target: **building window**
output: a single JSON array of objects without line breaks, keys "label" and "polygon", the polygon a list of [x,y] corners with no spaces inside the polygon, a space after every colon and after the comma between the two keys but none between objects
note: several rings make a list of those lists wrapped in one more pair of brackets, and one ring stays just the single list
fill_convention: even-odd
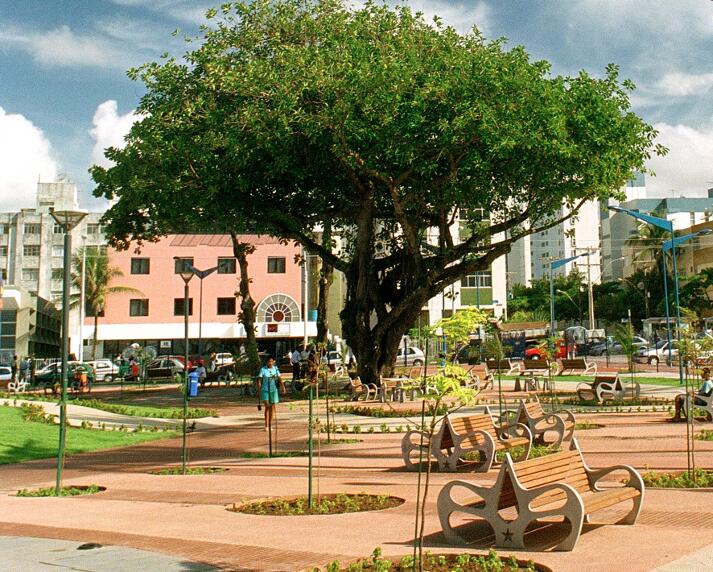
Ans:
[{"label": "building window", "polygon": [[51,279],[54,280],[63,280],[64,273],[62,268],[56,268],[51,270]]},{"label": "building window", "polygon": [[41,232],[41,225],[38,223],[25,223],[24,226],[24,233],[27,234],[40,234]]},{"label": "building window", "polygon": [[0,234],[9,234],[9,225],[5,224],[0,224]]},{"label": "building window", "polygon": [[133,317],[148,316],[149,310],[149,299],[131,299],[130,302],[129,314]]},{"label": "building window", "polygon": [[63,245],[53,245],[52,248],[52,256],[55,257],[63,257],[64,253],[64,249]]},{"label": "building window", "polygon": [[96,223],[88,223],[86,227],[86,231],[88,235],[93,235],[100,234],[102,229],[101,228],[100,224]]},{"label": "building window", "polygon": [[23,256],[39,256],[40,254],[40,245],[24,245],[23,248]]},{"label": "building window", "polygon": [[150,272],[150,258],[131,258],[131,274],[141,274],[148,275]]},{"label": "building window", "polygon": [[490,272],[481,272],[474,274],[468,275],[461,280],[461,286],[467,288],[488,288],[492,287],[492,277]]},{"label": "building window", "polygon": [[235,297],[227,297],[225,298],[217,298],[217,315],[236,315],[236,301]]},{"label": "building window", "polygon": [[301,320],[299,307],[293,298],[284,294],[274,294],[263,300],[258,306],[256,312],[258,322],[295,322]]},{"label": "building window", "polygon": [[175,261],[174,270],[177,275],[183,272],[190,272],[194,261],[193,257],[187,257],[183,258],[176,258]]},{"label": "building window", "polygon": [[[184,316],[185,309],[184,302],[185,298],[174,298],[174,316]],[[188,310],[189,316],[193,316],[193,299],[189,298]]]},{"label": "building window", "polygon": [[267,262],[267,273],[285,273],[285,263],[286,259],[283,257],[268,257]]},{"label": "building window", "polygon": [[231,257],[218,257],[218,274],[236,274],[236,259]]},{"label": "building window", "polygon": [[53,227],[53,233],[56,234],[63,234],[64,232],[63,227],[60,225],[56,223],[55,223]]},{"label": "building window", "polygon": [[39,278],[39,269],[22,269],[22,281],[37,281]]},{"label": "building window", "polygon": [[1,245],[0,246],[0,257],[5,257],[7,256],[8,248],[7,246]]}]

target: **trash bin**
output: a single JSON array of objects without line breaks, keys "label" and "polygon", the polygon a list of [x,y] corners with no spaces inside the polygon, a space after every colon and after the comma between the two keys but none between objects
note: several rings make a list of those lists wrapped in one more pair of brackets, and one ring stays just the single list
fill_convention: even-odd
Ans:
[{"label": "trash bin", "polygon": [[188,376],[189,384],[189,397],[197,397],[198,395],[199,379],[199,375],[196,371],[192,371]]}]

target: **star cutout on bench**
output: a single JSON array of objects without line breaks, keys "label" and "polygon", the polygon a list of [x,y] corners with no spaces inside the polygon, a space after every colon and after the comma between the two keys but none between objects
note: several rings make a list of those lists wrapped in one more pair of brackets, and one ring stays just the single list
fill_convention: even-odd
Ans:
[{"label": "star cutout on bench", "polygon": [[504,542],[512,542],[513,537],[514,533],[510,531],[509,526],[503,534],[503,538]]}]

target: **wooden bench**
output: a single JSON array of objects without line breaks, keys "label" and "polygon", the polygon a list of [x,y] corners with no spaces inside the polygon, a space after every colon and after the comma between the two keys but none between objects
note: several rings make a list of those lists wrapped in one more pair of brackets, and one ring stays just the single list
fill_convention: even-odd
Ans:
[{"label": "wooden bench", "polygon": [[591,384],[584,382],[578,384],[576,391],[579,398],[584,401],[590,400],[594,400],[600,403],[609,400],[622,400],[628,397],[637,399],[640,395],[640,384],[635,382],[633,388],[628,384],[622,381],[618,375],[598,375]]},{"label": "wooden bench", "polygon": [[[534,401],[526,402],[522,398],[514,418],[517,422],[527,426],[532,434],[534,442],[545,445],[550,445],[555,448],[560,447],[563,441],[571,441],[575,428],[575,418],[571,411],[562,409],[554,412],[546,413],[535,395]],[[554,432],[557,436],[555,440],[550,443],[545,439],[545,435],[550,432]]]},{"label": "wooden bench", "polygon": [[378,389],[375,384],[363,384],[358,376],[357,377],[349,379],[349,386],[352,390],[352,394],[348,399],[352,401],[355,401],[361,398],[364,401],[376,400],[377,397]]},{"label": "wooden bench", "polygon": [[[433,437],[429,452],[437,461],[440,470],[456,471],[459,465],[470,465],[477,471],[486,472],[490,469],[495,459],[496,452],[511,450],[516,447],[523,447],[523,452],[517,458],[526,459],[529,454],[532,438],[529,429],[520,423],[497,427],[494,422],[490,410],[486,406],[484,413],[460,417],[445,416],[438,431]],[[410,429],[402,440],[402,455],[407,469],[417,468],[418,462],[414,463],[411,459],[413,453],[421,454],[421,441],[423,440],[425,457],[428,458],[429,442],[428,432]],[[463,459],[465,455],[479,453],[479,460],[475,461]]]},{"label": "wooden bench", "polygon": [[520,363],[516,362],[514,363],[509,359],[495,360],[497,359],[486,359],[486,365],[489,371],[494,372],[498,372],[505,375],[511,375],[520,372]]},{"label": "wooden bench", "polygon": [[563,375],[566,370],[573,374],[577,372],[582,375],[589,375],[597,373],[597,363],[587,361],[586,358],[581,357],[579,358],[574,358],[570,359],[564,358],[561,359],[561,368],[557,375]]},{"label": "wooden bench", "polygon": [[[502,548],[525,549],[525,534],[530,524],[544,518],[561,517],[569,522],[570,529],[566,537],[555,546],[555,550],[568,551],[573,549],[581,533],[582,525],[597,511],[631,500],[634,506],[617,524],[634,524],[640,512],[644,494],[644,484],[638,472],[630,466],[620,465],[599,469],[590,469],[584,461],[575,438],[570,450],[516,463],[507,454],[494,485],[490,487],[477,485],[461,480],[451,481],[440,492],[437,504],[439,518],[446,540],[452,544],[464,544],[465,540],[451,523],[452,514],[459,513],[468,516],[468,526],[473,523],[472,516],[489,522],[495,534],[495,546]],[[616,471],[624,471],[629,474],[625,485],[600,489],[599,480]],[[464,500],[454,500],[452,492],[463,488],[470,497]],[[513,506],[517,512],[508,511]]]}]

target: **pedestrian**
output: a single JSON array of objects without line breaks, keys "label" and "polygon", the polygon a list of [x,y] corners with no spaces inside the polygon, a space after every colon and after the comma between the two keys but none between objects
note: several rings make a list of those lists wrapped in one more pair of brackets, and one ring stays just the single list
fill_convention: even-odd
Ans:
[{"label": "pedestrian", "polygon": [[239,354],[240,356],[244,356],[246,353],[246,348],[243,342],[240,346],[239,349]]},{"label": "pedestrian", "polygon": [[[707,367],[702,370],[701,378],[703,382],[695,395],[691,391],[691,397],[693,397],[693,406],[704,406],[707,404],[699,397],[710,397],[713,393],[713,381],[711,381],[711,369]],[[673,419],[674,422],[683,421],[682,411],[686,398],[686,393],[675,396],[675,411]]]},{"label": "pedestrian", "polygon": [[295,383],[300,380],[301,376],[301,356],[300,352],[296,346],[290,355],[290,361],[292,368],[293,387]]},{"label": "pedestrian", "polygon": [[30,381],[31,385],[35,385],[35,376],[36,372],[37,362],[36,358],[33,355],[30,361]]},{"label": "pedestrian", "polygon": [[307,362],[308,383],[313,384],[317,384],[318,369],[318,365],[319,357],[316,350],[312,349],[309,354]]},{"label": "pedestrian", "polygon": [[21,359],[19,367],[19,382],[26,382],[28,375],[30,366],[27,357]]},{"label": "pedestrian", "polygon": [[279,403],[279,393],[285,394],[285,388],[284,383],[281,378],[279,370],[275,364],[274,358],[270,356],[267,360],[266,365],[261,368],[258,375],[258,391],[265,408],[264,415],[264,430],[268,432],[268,428],[276,418],[276,404]]},{"label": "pedestrian", "polygon": [[216,352],[211,352],[209,359],[209,366],[208,371],[212,372],[216,371],[217,367],[217,356]]},{"label": "pedestrian", "polygon": [[197,363],[196,373],[198,374],[199,384],[200,382],[201,388],[205,384],[207,376],[206,369],[203,360],[199,360]]},{"label": "pedestrian", "polygon": [[18,359],[17,355],[14,355],[11,367],[11,373],[12,381],[15,382],[17,381],[18,367]]}]

